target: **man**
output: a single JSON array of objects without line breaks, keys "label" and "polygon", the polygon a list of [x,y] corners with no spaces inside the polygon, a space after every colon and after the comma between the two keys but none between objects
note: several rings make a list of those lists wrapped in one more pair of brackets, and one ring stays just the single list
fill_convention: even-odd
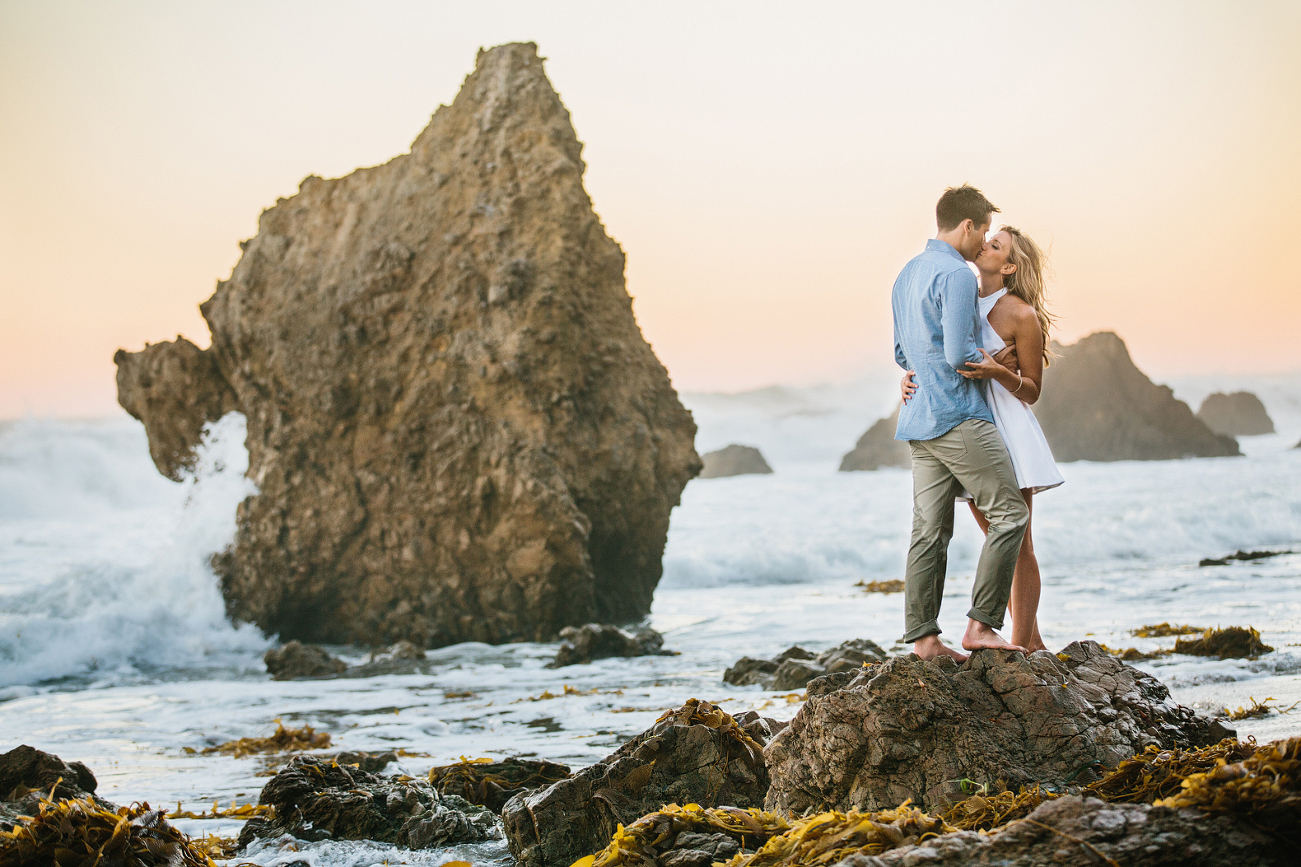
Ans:
[{"label": "man", "polygon": [[970,363],[990,358],[979,343],[978,281],[966,263],[977,258],[996,208],[978,189],[965,185],[947,189],[936,205],[937,235],[901,272],[892,290],[896,361],[904,368],[916,371],[917,390],[901,409],[895,438],[910,443],[914,483],[914,519],[905,578],[905,636],[923,660],[946,654],[961,663],[968,657],[939,640],[938,618],[947,566],[947,548],[953,532],[955,498],[965,489],[990,523],[976,572],[968,623],[961,645],[968,650],[991,648],[1024,650],[1000,638],[1016,562],[1029,515],[1010,460],[979,384],[958,374]]}]

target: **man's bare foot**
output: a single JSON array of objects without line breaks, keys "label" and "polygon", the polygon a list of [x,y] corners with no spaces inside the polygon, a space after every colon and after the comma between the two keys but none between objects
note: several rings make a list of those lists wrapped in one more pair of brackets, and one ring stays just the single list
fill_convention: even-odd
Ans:
[{"label": "man's bare foot", "polygon": [[939,639],[937,634],[931,634],[918,639],[914,644],[914,653],[924,660],[930,660],[940,656],[947,656],[960,663],[967,661],[968,656],[948,646]]},{"label": "man's bare foot", "polygon": [[1027,654],[1042,651],[1047,651],[1048,649],[1044,643],[1040,642],[1037,643],[1029,642],[1026,645],[1026,650]]},{"label": "man's bare foot", "polygon": [[1012,644],[1001,637],[989,626],[970,618],[969,623],[961,643],[963,648],[967,650],[993,649],[1010,650],[1025,652],[1025,648],[1021,646]]}]

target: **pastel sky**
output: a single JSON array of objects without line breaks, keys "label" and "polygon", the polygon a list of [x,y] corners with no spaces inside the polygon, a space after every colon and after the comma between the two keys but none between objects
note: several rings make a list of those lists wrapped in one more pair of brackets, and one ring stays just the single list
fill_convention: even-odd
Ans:
[{"label": "pastel sky", "polygon": [[534,40],[586,146],[587,187],[605,224],[628,254],[628,284],[643,330],[681,390],[739,390],[771,384],[839,381],[891,364],[888,296],[895,273],[934,234],[933,203],[945,186],[966,181],[980,186],[1014,223],[1049,248],[1054,271],[1049,294],[1065,342],[1101,328],[1119,331],[1141,367],[1158,379],[1193,373],[1267,373],[1301,369],[1301,4],[1293,2],[881,3],[621,2],[88,2],[4,0],[0,19],[0,416],[97,416],[116,411],[112,352],[184,334],[204,346],[209,336],[196,306],[229,274],[261,211],[309,175],[338,176],[404,152],[440,103],[450,103],[481,46]]}]

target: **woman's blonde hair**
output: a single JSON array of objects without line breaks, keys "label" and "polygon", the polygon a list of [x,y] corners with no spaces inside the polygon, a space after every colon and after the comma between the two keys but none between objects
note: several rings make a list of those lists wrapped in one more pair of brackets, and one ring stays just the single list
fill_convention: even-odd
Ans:
[{"label": "woman's blonde hair", "polygon": [[1028,303],[1035,310],[1043,335],[1043,363],[1047,368],[1053,355],[1050,350],[1050,329],[1055,319],[1047,310],[1045,300],[1045,284],[1044,273],[1046,258],[1037,244],[1027,235],[1012,226],[1002,225],[998,231],[1008,233],[1012,239],[1008,260],[1017,270],[1004,278],[1004,285],[1009,293]]}]

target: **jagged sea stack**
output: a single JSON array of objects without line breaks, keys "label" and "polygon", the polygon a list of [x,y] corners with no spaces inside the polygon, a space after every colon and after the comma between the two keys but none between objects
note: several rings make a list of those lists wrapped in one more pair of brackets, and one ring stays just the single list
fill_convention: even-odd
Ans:
[{"label": "jagged sea stack", "polygon": [[638,327],[624,283],[624,254],[604,229],[582,184],[581,146],[533,44],[510,44],[482,52],[452,106],[441,107],[405,155],[332,181],[309,176],[296,194],[264,212],[231,277],[200,307],[212,333],[212,347],[199,353],[183,339],[116,356],[120,404],[145,423],[158,469],[173,477],[191,460],[201,424],[235,408],[247,416],[250,475],[260,492],[240,505],[233,546],[214,560],[230,615],[288,639],[383,644],[406,638],[421,645],[551,638],[565,625],[633,621],[647,614],[658,579],[671,509],[701,465],[693,446],[695,426]]},{"label": "jagged sea stack", "polygon": [[1113,332],[1096,332],[1069,346],[1054,345],[1060,355],[1044,372],[1043,394],[1033,410],[1058,461],[1164,460],[1191,457],[1237,456],[1241,453],[1234,438],[1213,433],[1185,403],[1175,398],[1170,387],[1155,384],[1135,366],[1122,339]]}]

